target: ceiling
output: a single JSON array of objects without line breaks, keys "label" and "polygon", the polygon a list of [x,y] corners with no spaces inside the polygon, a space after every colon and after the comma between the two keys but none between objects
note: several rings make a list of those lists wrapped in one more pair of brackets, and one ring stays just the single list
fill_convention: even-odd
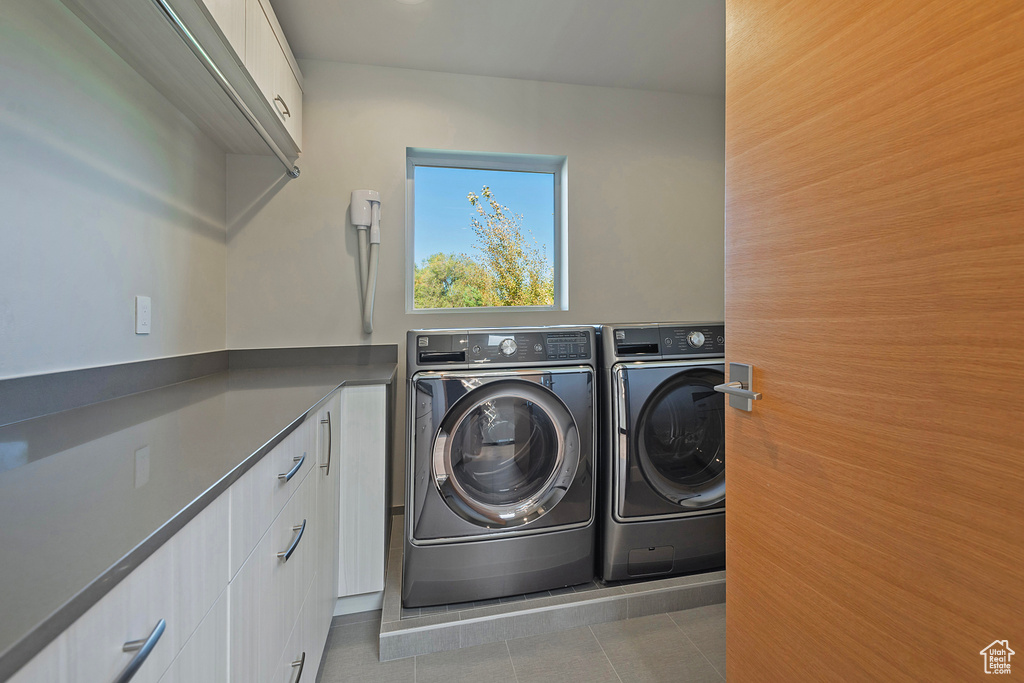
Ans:
[{"label": "ceiling", "polygon": [[273,0],[272,4],[298,58],[578,84],[634,88],[724,97],[725,65],[725,0],[424,0],[419,4],[406,4],[398,0]]}]

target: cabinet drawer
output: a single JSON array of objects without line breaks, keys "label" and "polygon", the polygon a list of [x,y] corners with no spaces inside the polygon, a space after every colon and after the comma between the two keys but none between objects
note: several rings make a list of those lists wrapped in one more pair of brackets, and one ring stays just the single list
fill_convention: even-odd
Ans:
[{"label": "cabinet drawer", "polygon": [[228,530],[227,496],[220,496],[73,624],[67,631],[69,681],[113,681],[135,656],[136,652],[124,652],[124,644],[130,641],[139,641],[158,633],[157,626],[162,619],[165,625],[162,634],[133,678],[133,683],[157,682],[214,603],[227,579],[227,551]]},{"label": "cabinet drawer", "polygon": [[317,652],[311,630],[312,625],[311,616],[315,611],[312,588],[301,607],[287,643],[275,666],[265,679],[265,683],[292,683],[298,678],[300,682],[315,680],[320,661],[320,652]]},{"label": "cabinet drawer", "polygon": [[[316,491],[316,477],[308,477],[274,522],[266,536],[266,551],[261,541],[260,552],[252,560],[260,563],[259,651],[261,659],[261,672],[267,672],[274,666],[283,650],[315,572],[318,554],[316,541],[318,520],[315,519]],[[291,556],[280,556],[290,551]]]},{"label": "cabinet drawer", "polygon": [[226,587],[212,608],[186,643],[159,683],[228,683],[228,597]]},{"label": "cabinet drawer", "polygon": [[[315,513],[316,477],[307,477],[273,523],[252,554],[244,563],[229,585],[230,635],[230,652],[232,679],[236,681],[266,681],[281,656],[313,576],[318,555]],[[290,549],[293,553],[286,559],[277,555]],[[307,525],[299,538],[303,520]]]},{"label": "cabinet drawer", "polygon": [[[316,431],[309,418],[300,425],[229,488],[231,527],[230,550],[230,576],[235,575],[298,487],[316,466],[315,442]],[[286,476],[294,471],[290,479]]]}]

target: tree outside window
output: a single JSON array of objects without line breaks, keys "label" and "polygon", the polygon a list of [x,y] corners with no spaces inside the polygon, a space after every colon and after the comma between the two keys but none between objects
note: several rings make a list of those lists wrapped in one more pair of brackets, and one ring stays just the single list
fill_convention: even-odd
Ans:
[{"label": "tree outside window", "polygon": [[557,257],[559,184],[555,172],[526,171],[410,164],[410,175],[415,187],[413,216],[412,307],[417,310],[465,308],[556,307]]}]

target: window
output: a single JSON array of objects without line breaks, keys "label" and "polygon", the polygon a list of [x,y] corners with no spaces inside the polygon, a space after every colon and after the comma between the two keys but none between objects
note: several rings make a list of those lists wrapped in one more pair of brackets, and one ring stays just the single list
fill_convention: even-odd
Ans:
[{"label": "window", "polygon": [[407,312],[424,312],[456,309],[480,311],[539,310],[564,310],[568,309],[566,227],[566,157],[558,156],[476,153],[407,148]]}]

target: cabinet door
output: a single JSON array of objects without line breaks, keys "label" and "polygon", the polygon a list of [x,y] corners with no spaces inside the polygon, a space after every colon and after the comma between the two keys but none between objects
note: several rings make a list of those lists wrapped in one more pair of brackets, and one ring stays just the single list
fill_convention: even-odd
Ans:
[{"label": "cabinet door", "polygon": [[268,102],[272,102],[274,97],[276,69],[276,56],[281,50],[271,25],[265,14],[260,0],[245,0],[245,50],[244,63],[251,76]]},{"label": "cabinet door", "polygon": [[205,683],[228,683],[228,593],[225,588],[213,607],[187,642],[159,683],[193,683],[201,681]]},{"label": "cabinet door", "polygon": [[319,547],[320,554],[315,585],[315,605],[311,610],[311,622],[318,628],[313,632],[319,637],[326,638],[337,597],[338,556],[339,534],[338,524],[339,508],[339,484],[341,473],[340,450],[340,393],[334,393],[319,412],[319,447],[320,465],[318,469],[317,518],[320,524]]},{"label": "cabinet door", "polygon": [[10,678],[6,683],[39,683],[44,681],[48,683],[68,683],[71,679],[68,664],[68,637],[66,632],[59,636]]},{"label": "cabinet door", "polygon": [[288,60],[285,56],[283,49],[279,49],[275,59],[275,92],[272,102],[276,111],[295,143],[297,147],[301,148],[302,140],[302,90]]},{"label": "cabinet door", "polygon": [[381,385],[343,387],[341,395],[341,480],[339,529],[339,597],[380,591],[384,588],[385,533],[386,513],[385,507],[386,437],[386,387]]},{"label": "cabinet door", "polygon": [[207,10],[238,56],[244,63],[245,55],[246,32],[245,28],[246,0],[202,0]]},{"label": "cabinet door", "polygon": [[246,16],[245,65],[266,99],[295,142],[297,148],[301,146],[302,92],[297,78],[274,29],[277,20],[271,20],[273,9],[258,0],[246,0]]},{"label": "cabinet door", "polygon": [[132,679],[133,683],[157,682],[213,604],[227,580],[227,496],[220,496],[155,552],[71,626],[68,631],[70,669],[76,680],[91,681],[114,680],[136,654],[122,650],[128,641],[140,641],[158,633],[157,625],[163,619],[165,626],[150,653]]}]

